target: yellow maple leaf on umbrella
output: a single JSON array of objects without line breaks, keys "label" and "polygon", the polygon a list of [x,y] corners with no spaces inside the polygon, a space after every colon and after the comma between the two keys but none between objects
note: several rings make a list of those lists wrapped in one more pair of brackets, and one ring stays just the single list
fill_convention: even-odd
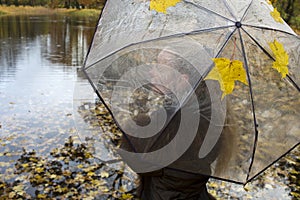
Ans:
[{"label": "yellow maple leaf on umbrella", "polygon": [[278,12],[277,8],[273,8],[275,9],[270,13],[271,15],[274,19],[276,21],[280,23],[283,23],[284,22],[282,18],[281,17],[280,13]]},{"label": "yellow maple leaf on umbrella", "polygon": [[275,56],[275,60],[273,63],[272,67],[278,71],[282,76],[282,78],[285,78],[288,73],[289,56],[285,50],[282,44],[276,40],[272,41],[274,42],[269,43],[269,45],[271,49]]},{"label": "yellow maple leaf on umbrella", "polygon": [[205,80],[209,79],[213,80],[217,80],[219,82],[221,91],[223,92],[222,97],[222,99],[228,94],[232,93],[235,86],[235,81],[239,81],[245,84],[245,85],[249,85],[248,84],[246,76],[246,72],[241,61],[237,60],[232,60],[225,58],[214,58],[213,60],[215,64],[214,68],[210,71],[210,73],[206,76]]},{"label": "yellow maple leaf on umbrella", "polygon": [[166,13],[167,8],[174,6],[182,0],[150,0],[150,10],[156,10],[158,12]]}]

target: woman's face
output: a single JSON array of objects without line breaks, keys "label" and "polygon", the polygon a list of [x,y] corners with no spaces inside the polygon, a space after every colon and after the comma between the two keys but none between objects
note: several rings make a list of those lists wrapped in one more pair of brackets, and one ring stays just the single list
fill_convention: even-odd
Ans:
[{"label": "woman's face", "polygon": [[188,75],[187,74],[183,74],[178,71],[178,63],[181,63],[175,60],[179,59],[174,55],[166,51],[162,51],[158,56],[157,60],[157,64],[151,66],[151,68],[149,72],[152,78],[152,83],[159,87],[160,84],[161,88],[163,92],[162,86],[163,87],[168,89],[175,93],[181,93],[188,89],[189,87],[188,79]]}]

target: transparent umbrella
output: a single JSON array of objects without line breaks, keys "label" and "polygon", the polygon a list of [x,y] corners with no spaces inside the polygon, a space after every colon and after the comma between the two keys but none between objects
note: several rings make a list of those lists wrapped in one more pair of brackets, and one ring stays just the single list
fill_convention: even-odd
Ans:
[{"label": "transparent umbrella", "polygon": [[[158,170],[166,167],[193,173],[203,174],[224,180],[240,183],[247,183],[299,144],[300,128],[300,39],[282,19],[276,9],[265,0],[218,0],[214,1],[200,0],[152,0],[148,1],[132,0],[113,0],[106,3],[102,13],[82,71],[88,80],[107,115],[116,125],[115,129],[110,128],[111,138],[120,156],[137,174]],[[78,100],[87,90],[77,90]],[[97,116],[101,115],[101,109],[95,108]],[[93,135],[86,134],[83,139],[87,139]],[[108,141],[100,136],[96,140]],[[121,134],[115,137],[118,129]]]}]

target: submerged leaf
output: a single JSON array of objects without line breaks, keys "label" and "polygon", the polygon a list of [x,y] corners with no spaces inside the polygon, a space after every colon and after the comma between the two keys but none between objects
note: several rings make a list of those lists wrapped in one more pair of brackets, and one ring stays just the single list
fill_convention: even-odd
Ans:
[{"label": "submerged leaf", "polygon": [[182,0],[150,0],[150,10],[156,10],[158,12],[166,13],[167,8],[174,6]]},{"label": "submerged leaf", "polygon": [[272,17],[273,17],[276,22],[283,23],[284,22],[283,19],[282,19],[280,14],[276,8],[274,8],[274,10],[270,13]]},{"label": "submerged leaf", "polygon": [[129,194],[124,193],[126,194],[122,194],[121,199],[125,200],[132,199],[133,199],[134,196],[133,195],[128,193]]},{"label": "submerged leaf", "polygon": [[276,40],[274,40],[274,42],[269,43],[269,45],[271,49],[275,56],[275,60],[273,63],[272,67],[278,71],[282,76],[282,78],[285,78],[288,73],[288,67],[287,67],[289,63],[289,56],[285,50],[282,44]]},{"label": "submerged leaf", "polygon": [[248,84],[246,76],[246,72],[241,61],[237,60],[230,60],[226,58],[214,58],[213,60],[215,64],[215,66],[206,77],[205,80],[212,79],[210,80],[215,80],[219,81],[220,87],[223,92],[222,99],[225,95],[230,94],[231,94],[235,86],[235,81],[239,81],[245,84],[245,85],[249,85]]}]

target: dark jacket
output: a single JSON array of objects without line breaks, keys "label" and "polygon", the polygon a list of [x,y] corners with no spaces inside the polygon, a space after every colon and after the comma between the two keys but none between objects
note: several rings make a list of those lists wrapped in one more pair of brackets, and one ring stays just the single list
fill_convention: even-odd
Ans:
[{"label": "dark jacket", "polygon": [[[215,199],[207,192],[206,184],[208,180],[210,172],[210,164],[215,160],[217,153],[217,148],[214,149],[207,157],[200,160],[198,157],[199,150],[209,126],[211,114],[209,92],[204,82],[199,85],[195,93],[196,93],[198,102],[187,101],[184,106],[192,112],[195,112],[195,107],[199,108],[200,118],[197,134],[192,144],[184,154],[176,161],[165,168],[154,172],[140,174],[140,186],[138,190],[138,194],[142,200],[166,200],[170,199],[203,200]],[[161,132],[151,138],[144,139],[140,138],[128,137],[130,145],[123,144],[123,148],[125,147],[134,146],[136,152],[149,152],[159,149],[168,143],[176,135],[181,119],[181,110],[178,110],[174,116],[174,111],[170,105],[170,101],[165,103],[169,104],[165,108],[171,120],[169,122]],[[173,98],[171,103],[174,109],[178,106],[178,102]],[[136,117],[136,121],[140,120],[145,118]],[[198,103],[199,107],[195,106],[195,103]],[[172,93],[167,96],[172,96]]]}]

